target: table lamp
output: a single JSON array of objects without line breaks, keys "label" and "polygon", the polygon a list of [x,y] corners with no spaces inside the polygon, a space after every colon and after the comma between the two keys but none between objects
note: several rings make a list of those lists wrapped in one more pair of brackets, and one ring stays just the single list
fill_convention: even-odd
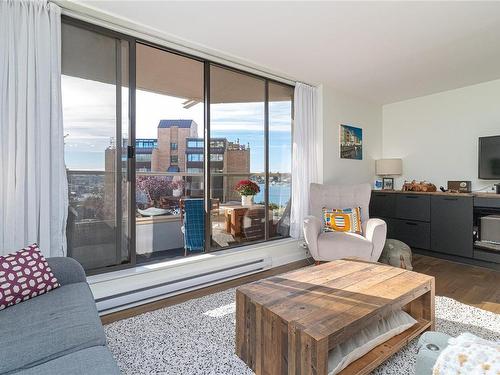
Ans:
[{"label": "table lamp", "polygon": [[391,159],[382,159],[376,160],[376,165],[375,167],[376,171],[376,175],[383,176],[382,183],[382,190],[394,190],[394,178],[390,177],[384,177],[387,176],[396,176],[402,174],[402,159],[393,158]]}]

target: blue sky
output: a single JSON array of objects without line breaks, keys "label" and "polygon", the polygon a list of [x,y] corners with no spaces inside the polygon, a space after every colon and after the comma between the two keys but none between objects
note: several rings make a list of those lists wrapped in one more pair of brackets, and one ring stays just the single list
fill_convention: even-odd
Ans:
[{"label": "blue sky", "polygon": [[[211,136],[216,137],[224,137],[231,141],[239,140],[241,144],[249,144],[251,151],[251,172],[264,172],[264,103],[235,103],[233,104],[218,104],[212,106],[211,115]],[[270,172],[291,172],[291,102],[271,102],[269,106],[270,119],[269,128],[269,138]]]},{"label": "blue sky", "polygon": [[[66,140],[65,159],[68,168],[82,170],[104,170],[104,150],[109,146],[111,138],[115,135],[116,124],[115,111],[115,86],[73,77],[63,76],[63,110]],[[263,103],[233,103],[211,105],[211,137],[224,137],[231,141],[239,140],[243,144],[250,144],[251,154],[251,172],[264,172],[264,108]],[[188,109],[184,109],[181,104],[185,99],[166,96],[138,90],[137,95],[136,126],[136,138],[156,138],[158,121],[162,119],[194,119],[198,124],[198,135],[203,135],[203,104],[198,104]],[[271,102],[269,107],[270,115],[270,172],[291,172],[291,102]],[[122,103],[126,117],[126,100]],[[125,88],[122,97],[127,97]],[[123,137],[128,138],[126,132]],[[123,122],[128,122],[124,117]]]}]

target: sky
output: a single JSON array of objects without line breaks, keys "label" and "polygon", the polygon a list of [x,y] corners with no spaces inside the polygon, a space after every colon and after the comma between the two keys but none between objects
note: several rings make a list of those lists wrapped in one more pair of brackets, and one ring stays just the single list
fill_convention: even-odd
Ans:
[{"label": "sky", "polygon": [[[115,89],[114,85],[62,75],[63,113],[65,133],[65,160],[68,168],[76,170],[104,170],[104,150],[109,146],[111,138],[115,137],[116,122]],[[227,103],[211,105],[211,137],[226,137],[230,142],[239,139],[241,144],[250,145],[251,153],[251,172],[264,172],[264,103]],[[136,94],[136,138],[157,138],[157,125],[161,119],[193,119],[198,125],[198,136],[203,136],[203,104],[199,103],[188,109],[183,108],[184,99],[138,90]],[[291,172],[291,102],[269,102],[270,120],[269,126],[270,162],[270,172]],[[122,117],[124,125],[127,120],[127,100],[128,90],[124,88],[122,94]],[[122,138],[128,138],[125,128]]]}]

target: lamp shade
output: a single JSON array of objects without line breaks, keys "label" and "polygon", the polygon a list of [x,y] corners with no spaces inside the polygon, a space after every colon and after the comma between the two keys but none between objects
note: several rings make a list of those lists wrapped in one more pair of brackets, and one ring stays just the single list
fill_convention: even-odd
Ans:
[{"label": "lamp shade", "polygon": [[401,175],[402,173],[402,159],[378,159],[380,160],[376,160],[376,175]]}]

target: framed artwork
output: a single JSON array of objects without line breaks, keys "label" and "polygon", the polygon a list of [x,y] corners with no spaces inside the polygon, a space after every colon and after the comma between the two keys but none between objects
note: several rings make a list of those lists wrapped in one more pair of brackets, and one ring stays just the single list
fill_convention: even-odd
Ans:
[{"label": "framed artwork", "polygon": [[394,178],[385,178],[385,176],[382,180],[383,191],[384,190],[394,190]]},{"label": "framed artwork", "polygon": [[340,127],[340,158],[347,159],[362,160],[363,155],[362,148],[362,129],[357,127],[342,124]]}]

